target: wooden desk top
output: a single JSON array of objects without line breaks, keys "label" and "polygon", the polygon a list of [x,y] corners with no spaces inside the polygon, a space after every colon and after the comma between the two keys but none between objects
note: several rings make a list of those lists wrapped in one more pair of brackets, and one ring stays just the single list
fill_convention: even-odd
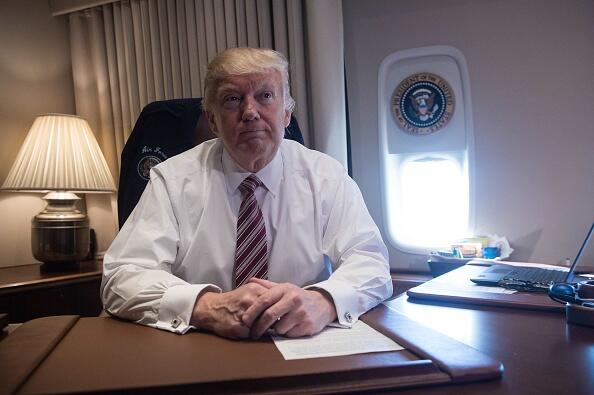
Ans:
[{"label": "wooden desk top", "polygon": [[[485,355],[503,363],[505,370],[501,379],[482,382],[404,389],[383,393],[426,395],[441,394],[569,394],[574,395],[591,394],[594,387],[594,329],[567,324],[564,315],[554,311],[543,311],[413,300],[404,295],[384,303],[390,310],[405,316],[406,320],[396,317],[384,322],[384,328],[398,330],[401,321],[413,321],[422,325],[418,330],[426,349],[434,349],[432,342],[436,336],[427,335],[423,328],[427,328],[473,348]],[[66,386],[71,384],[59,381],[57,373],[65,362],[69,367],[62,371],[79,380],[97,375],[96,383],[102,383],[107,376],[121,374],[121,381],[129,384],[134,375],[118,370],[111,371],[116,360],[122,362],[138,376],[143,373],[136,371],[143,365],[138,361],[154,361],[150,365],[170,363],[176,378],[159,369],[149,374],[152,379],[172,380],[177,383],[184,382],[182,376],[191,377],[197,369],[203,374],[218,374],[232,363],[227,357],[233,354],[231,348],[222,361],[213,356],[222,347],[239,347],[247,361],[259,360],[274,346],[259,342],[230,342],[211,335],[197,333],[181,336],[132,324],[97,318],[82,319],[66,342],[61,343],[22,390],[35,393],[53,377],[58,381],[55,385]],[[382,380],[392,379],[401,358],[413,360],[415,356],[409,353],[388,355],[370,355],[363,358],[346,357],[340,361],[355,368],[363,360],[379,369],[363,371],[361,377],[350,374],[341,377],[335,382],[357,384],[364,376]],[[335,370],[337,359],[324,359],[290,363],[286,366],[276,354],[267,363],[278,371],[297,367],[311,373]],[[197,350],[195,340],[205,341],[213,355],[205,359],[211,363],[203,365],[213,372],[201,370],[195,356],[186,350]],[[92,354],[104,355],[106,361],[112,361],[99,367],[88,361],[95,360]],[[257,367],[250,362],[243,367],[250,370],[248,377],[257,377]],[[290,390],[286,382],[277,382],[277,386],[262,389]],[[134,332],[132,344],[124,340],[127,331]],[[102,336],[108,336],[111,341],[104,343],[96,341]],[[132,346],[135,351],[127,354],[120,351]],[[370,311],[367,316],[372,318],[380,309]],[[292,385],[303,384],[301,375]],[[457,348],[451,348],[448,354],[456,354]],[[376,316],[375,322],[382,324],[381,317]],[[153,354],[159,354],[164,359],[155,359]],[[117,336],[109,335],[117,329]],[[155,347],[145,348],[151,342]],[[436,381],[443,379],[434,375]]]},{"label": "wooden desk top", "polygon": [[500,379],[502,368],[501,363],[463,344],[417,324],[406,317],[383,306],[378,306],[363,317],[366,322],[404,346],[406,350],[288,361],[284,360],[270,339],[233,341],[206,333],[196,332],[180,335],[110,318],[79,318],[75,316],[47,317],[27,322],[0,344],[0,393],[12,392],[20,387],[19,393],[57,393],[143,390],[182,393],[280,393],[297,394],[338,393],[380,390],[425,385]]},{"label": "wooden desk top", "polygon": [[565,315],[557,312],[537,311],[499,307],[469,305],[440,302],[416,301],[404,295],[396,299],[386,302],[387,306],[422,324],[470,346],[502,362],[506,368],[502,380],[466,385],[455,385],[399,391],[398,394],[481,394],[592,394],[594,386],[594,329],[565,323]]}]

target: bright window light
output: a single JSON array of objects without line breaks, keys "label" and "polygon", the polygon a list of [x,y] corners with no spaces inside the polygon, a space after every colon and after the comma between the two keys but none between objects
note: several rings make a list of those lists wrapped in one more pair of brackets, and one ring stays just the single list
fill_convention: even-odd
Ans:
[{"label": "bright window light", "polygon": [[437,248],[448,245],[457,239],[466,236],[468,225],[469,202],[468,197],[468,176],[456,158],[443,156],[438,157],[430,156],[418,157],[402,160],[397,177],[396,195],[391,201],[395,205],[393,213],[392,230],[398,244],[414,248]]}]

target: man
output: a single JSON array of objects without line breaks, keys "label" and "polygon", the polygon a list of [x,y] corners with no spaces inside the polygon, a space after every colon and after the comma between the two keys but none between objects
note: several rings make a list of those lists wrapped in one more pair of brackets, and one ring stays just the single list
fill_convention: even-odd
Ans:
[{"label": "man", "polygon": [[180,333],[196,328],[232,338],[260,337],[270,329],[290,337],[316,334],[332,321],[349,328],[360,315],[392,294],[386,248],[356,185],[336,160],[283,138],[294,104],[289,91],[288,64],[282,55],[272,50],[245,48],[236,48],[222,52],[209,65],[205,82],[204,114],[217,137],[151,168],[149,183],[138,204],[105,255],[101,295],[106,310],[113,315],[158,328]]}]

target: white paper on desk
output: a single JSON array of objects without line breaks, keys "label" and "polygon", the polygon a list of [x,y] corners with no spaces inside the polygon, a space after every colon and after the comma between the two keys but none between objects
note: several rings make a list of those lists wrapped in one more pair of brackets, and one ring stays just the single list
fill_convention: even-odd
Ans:
[{"label": "white paper on desk", "polygon": [[313,358],[356,354],[376,352],[393,351],[403,350],[404,348],[392,340],[361,321],[357,321],[350,329],[346,329],[331,327],[327,327],[321,332],[313,336],[300,338],[288,338],[277,335],[272,336],[273,341],[285,359],[286,360]]}]

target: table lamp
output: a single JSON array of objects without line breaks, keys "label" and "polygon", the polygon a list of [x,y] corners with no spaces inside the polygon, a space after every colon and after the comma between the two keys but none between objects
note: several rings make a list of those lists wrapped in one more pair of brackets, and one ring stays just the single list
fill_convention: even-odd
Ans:
[{"label": "table lamp", "polygon": [[110,193],[116,191],[114,182],[104,157],[87,121],[79,116],[56,114],[45,114],[37,117],[34,122],[0,191],[47,192],[43,199],[47,201],[47,206],[32,219],[31,240],[32,253],[36,259],[49,265],[71,264],[86,258],[89,254],[90,240],[89,220],[86,214],[77,209],[76,202],[81,199],[73,192],[86,193]]}]

